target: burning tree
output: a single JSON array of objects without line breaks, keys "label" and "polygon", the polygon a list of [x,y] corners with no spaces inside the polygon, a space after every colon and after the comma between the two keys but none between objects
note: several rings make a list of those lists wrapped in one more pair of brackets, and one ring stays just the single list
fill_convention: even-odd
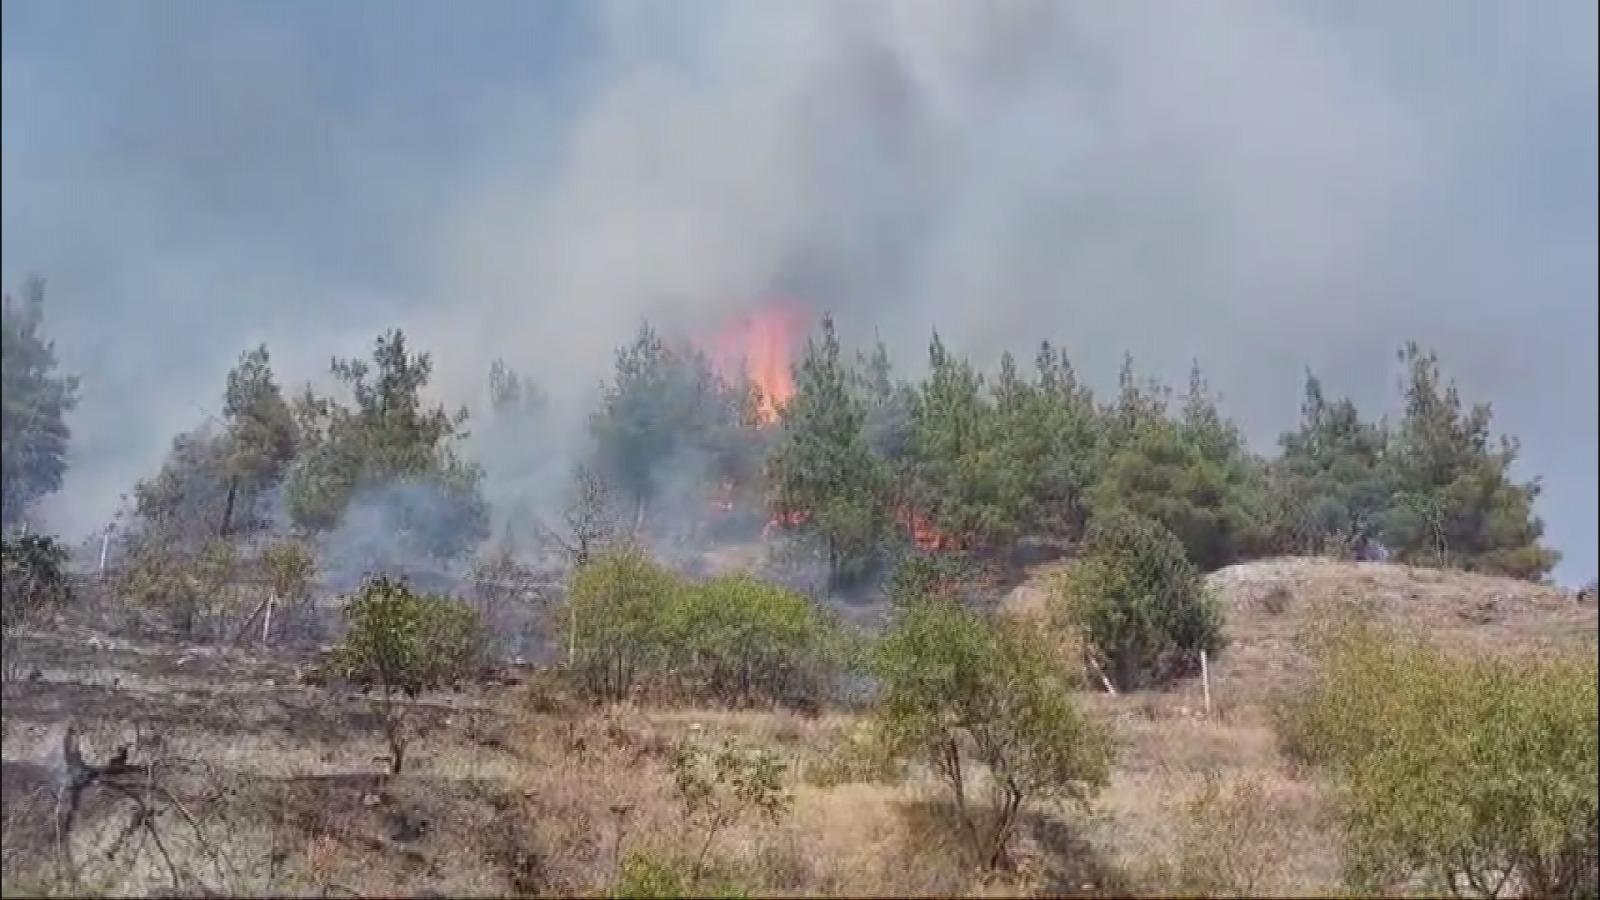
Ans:
[{"label": "burning tree", "polygon": [[832,319],[823,317],[820,343],[809,339],[797,373],[796,390],[781,414],[783,432],[769,462],[769,474],[776,491],[775,514],[781,524],[813,530],[825,542],[831,585],[862,576],[874,558],[888,521],[883,498],[888,472],[868,448],[863,431],[865,412],[861,399],[851,389],[848,370],[839,362],[840,350]]},{"label": "burning tree", "polygon": [[601,407],[590,423],[597,445],[595,472],[632,506],[636,530],[643,525],[648,510],[676,498],[695,497],[696,513],[704,509],[703,499],[716,485],[753,483],[767,439],[762,427],[764,394],[742,369],[734,374],[720,373],[706,354],[693,346],[667,344],[647,322],[632,343],[617,352],[614,378],[606,388]]}]

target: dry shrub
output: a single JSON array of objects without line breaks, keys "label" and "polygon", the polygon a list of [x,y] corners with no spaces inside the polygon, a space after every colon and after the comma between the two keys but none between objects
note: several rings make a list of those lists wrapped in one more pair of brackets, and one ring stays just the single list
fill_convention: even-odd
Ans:
[{"label": "dry shrub", "polygon": [[855,782],[897,782],[904,778],[905,764],[889,753],[875,730],[865,725],[860,725],[839,735],[823,754],[808,759],[802,767],[801,775],[806,784],[824,788]]},{"label": "dry shrub", "polygon": [[1293,595],[1284,585],[1276,585],[1260,596],[1257,602],[1258,607],[1268,614],[1274,616],[1281,615],[1287,611],[1293,600]]},{"label": "dry shrub", "polygon": [[1181,891],[1233,896],[1254,896],[1274,886],[1274,877],[1282,870],[1290,848],[1281,836],[1285,816],[1260,775],[1248,774],[1227,778],[1208,773],[1195,796],[1182,806],[1183,821],[1173,886]]}]

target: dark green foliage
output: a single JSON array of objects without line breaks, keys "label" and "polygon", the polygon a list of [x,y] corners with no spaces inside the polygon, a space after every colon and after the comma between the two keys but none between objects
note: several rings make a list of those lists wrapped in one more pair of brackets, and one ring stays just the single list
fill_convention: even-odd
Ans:
[{"label": "dark green foliage", "polygon": [[[831,318],[823,318],[821,341],[808,340],[804,357],[796,372],[796,391],[781,413],[782,433],[770,458],[768,472],[776,493],[775,506],[780,519],[818,534],[826,547],[831,585],[848,583],[864,575],[876,557],[889,522],[885,499],[887,469],[869,448],[864,428],[866,409],[859,394],[851,389],[851,374],[839,361],[839,346]],[[885,369],[874,390],[888,391]],[[875,403],[891,402],[882,396]]]},{"label": "dark green foliage", "polygon": [[1028,501],[1014,467],[998,428],[997,412],[983,390],[984,378],[965,360],[951,356],[936,333],[929,350],[930,371],[921,386],[913,414],[911,504],[931,517],[935,529],[958,549],[986,549],[1009,542],[1019,534]]},{"label": "dark green foliage", "polygon": [[273,377],[268,350],[263,346],[245,353],[227,377],[220,434],[208,425],[177,436],[158,474],[135,485],[135,518],[129,549],[139,555],[147,543],[183,552],[196,552],[209,541],[248,534],[265,526],[259,510],[266,496],[282,480],[299,447],[299,431],[292,414]]},{"label": "dark green foliage", "polygon": [[655,563],[640,549],[629,546],[607,552],[574,572],[565,600],[565,641],[569,649],[569,666],[593,696],[609,699],[625,699],[639,677],[654,673],[666,661],[668,649],[663,626],[666,611],[680,602],[679,595],[688,587],[680,577]]},{"label": "dark green foliage", "polygon": [[1406,409],[1385,458],[1395,495],[1387,517],[1384,539],[1404,561],[1435,565],[1457,565],[1472,570],[1531,579],[1540,577],[1556,564],[1559,555],[1540,543],[1544,524],[1531,510],[1541,488],[1538,482],[1517,483],[1509,475],[1519,449],[1515,439],[1504,437],[1493,447],[1489,437],[1490,407],[1482,403],[1464,411],[1456,385],[1441,381],[1436,354],[1423,354],[1413,342],[1401,349],[1400,360],[1409,370],[1405,387]]},{"label": "dark green foliage", "polygon": [[341,675],[360,684],[410,696],[470,674],[477,661],[482,638],[475,612],[466,604],[444,596],[414,593],[401,581],[375,575],[364,584],[360,592],[345,599],[344,610],[347,632],[336,654]]},{"label": "dark green foliage", "polygon": [[785,703],[792,706],[810,706],[829,693],[847,649],[839,632],[807,598],[791,590],[745,575],[728,575],[688,588],[666,614],[665,638],[673,659],[671,675],[705,694],[742,707],[760,701]]},{"label": "dark green foliage", "polygon": [[414,593],[402,582],[379,576],[368,579],[360,592],[345,599],[344,610],[347,630],[333,660],[342,677],[380,692],[379,702],[385,736],[391,751],[391,773],[401,772],[407,740],[402,706],[396,703],[398,695],[412,696],[470,675],[479,660],[484,638],[476,612],[464,603],[446,597]]},{"label": "dark green foliage", "polygon": [[931,597],[961,601],[965,599],[976,585],[979,575],[977,568],[967,556],[954,553],[907,553],[896,567],[885,592],[895,606],[902,608]]},{"label": "dark green foliage", "polygon": [[1320,381],[1308,372],[1300,428],[1281,437],[1282,454],[1269,473],[1267,530],[1271,549],[1277,552],[1345,554],[1357,550],[1363,540],[1376,538],[1390,499],[1383,466],[1388,437],[1382,427],[1362,421],[1352,401],[1345,399],[1330,403],[1325,399]]},{"label": "dark green foliage", "polygon": [[1037,355],[1035,379],[1022,378],[1010,354],[1003,355],[997,377],[989,384],[964,361],[951,355],[936,334],[930,348],[930,371],[914,398],[908,490],[911,509],[927,513],[943,547],[982,551],[1002,550],[1027,534],[1071,539],[1081,531],[1088,513],[1087,492],[1099,464],[1095,451],[1100,427],[1089,391],[1080,386],[1066,356],[1045,342]]},{"label": "dark green foliage", "polygon": [[291,410],[274,379],[266,346],[262,345],[242,355],[238,364],[228,375],[224,401],[224,418],[227,424],[226,470],[246,489],[255,492],[277,483],[283,476],[298,449],[298,428]]},{"label": "dark green foliage", "polygon": [[1001,403],[1002,429],[1014,447],[1015,464],[1030,480],[1026,489],[1035,506],[1030,519],[1037,530],[1063,537],[1078,538],[1087,521],[1088,505],[1087,493],[1095,479],[1096,446],[1100,427],[1091,392],[1079,384],[1074,370],[1065,353],[1044,341],[1036,357],[1037,383],[1024,390],[1017,402]]},{"label": "dark green foliage", "polygon": [[[967,846],[978,864],[991,868],[1003,865],[1018,815],[1025,801],[1042,798],[1084,800],[1108,779],[1112,748],[1108,731],[1076,710],[1070,691],[1037,632],[1009,621],[993,622],[951,599],[930,597],[902,607],[896,621],[874,651],[872,668],[882,683],[875,717],[884,744],[900,755],[916,757],[931,765],[949,789]],[[987,804],[968,796],[969,771],[976,763],[989,767]]]},{"label": "dark green foliage", "polygon": [[71,593],[65,570],[68,554],[57,538],[45,535],[31,534],[5,539],[0,545],[0,588],[3,592],[3,625],[7,631],[19,624],[33,619],[43,612],[68,600]]},{"label": "dark green foliage", "polygon": [[714,698],[731,704],[774,703],[811,707],[831,691],[850,649],[835,625],[802,595],[747,576],[727,576],[696,584],[656,564],[637,548],[621,548],[601,555],[573,574],[564,617],[574,672],[593,695],[619,700],[644,683],[680,695]]},{"label": "dark green foliage", "polygon": [[1057,609],[1070,626],[1080,628],[1093,647],[1109,663],[1109,674],[1122,689],[1132,689],[1156,682],[1177,671],[1194,651],[1217,652],[1221,646],[1220,610],[1178,540],[1159,523],[1127,511],[1115,510],[1098,513],[1089,530],[1085,557],[1067,574],[1061,595],[1055,598]]},{"label": "dark green foliage", "polygon": [[0,527],[8,528],[21,520],[36,500],[60,488],[67,465],[66,455],[70,432],[64,417],[77,405],[78,378],[60,374],[53,343],[42,336],[44,283],[32,277],[24,283],[24,303],[18,304],[8,294],[0,305]]},{"label": "dark green foliage", "polygon": [[330,530],[339,524],[352,502],[364,497],[374,499],[392,521],[391,527],[414,551],[441,559],[453,559],[480,543],[488,533],[488,510],[481,493],[482,469],[460,458],[452,444],[465,436],[466,409],[452,416],[441,407],[426,408],[420,395],[433,373],[429,354],[408,354],[403,332],[393,331],[377,338],[372,365],[360,360],[334,360],[332,370],[351,390],[355,407],[305,392],[295,408],[305,449],[294,464],[287,487],[288,508],[297,525],[312,531]]},{"label": "dark green foliage", "polygon": [[1125,364],[1118,404],[1107,412],[1103,468],[1092,495],[1096,511],[1125,507],[1161,523],[1181,541],[1190,559],[1207,571],[1236,561],[1255,545],[1257,529],[1257,487],[1253,479],[1258,470],[1243,450],[1233,425],[1221,418],[1196,367],[1180,420],[1167,418],[1165,397],[1135,383],[1130,362]]},{"label": "dark green foliage", "polygon": [[667,345],[646,322],[633,343],[618,350],[613,380],[606,385],[601,407],[590,422],[597,446],[596,467],[599,476],[633,506],[640,520],[652,502],[670,489],[706,490],[722,481],[749,483],[757,473],[765,441],[756,426],[756,396],[747,382],[730,383],[718,377],[705,355],[691,348]]}]

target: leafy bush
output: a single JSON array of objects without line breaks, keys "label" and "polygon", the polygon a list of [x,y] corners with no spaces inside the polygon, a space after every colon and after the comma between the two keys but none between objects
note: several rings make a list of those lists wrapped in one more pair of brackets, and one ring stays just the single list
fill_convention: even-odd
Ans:
[{"label": "leafy bush", "polygon": [[70,598],[71,591],[64,570],[68,555],[58,540],[44,535],[23,535],[0,543],[0,632],[4,680],[11,680],[25,668],[14,639],[16,628],[33,622]]},{"label": "leafy bush", "polygon": [[575,574],[567,601],[566,618],[574,672],[593,695],[619,700],[644,679],[686,694],[741,705],[759,702],[810,705],[829,692],[850,650],[835,624],[801,594],[743,575],[724,576],[698,585],[654,563],[641,550],[630,548],[603,554]]},{"label": "leafy bush", "polygon": [[680,898],[716,898],[720,900],[738,900],[750,896],[747,892],[737,889],[731,879],[716,871],[701,872],[698,879],[694,878],[692,864],[687,861],[647,853],[637,852],[628,854],[621,863],[617,878],[607,896],[618,898],[676,900]]},{"label": "leafy bush", "polygon": [[657,669],[665,660],[667,644],[663,622],[687,585],[682,578],[654,562],[638,547],[626,547],[603,554],[575,572],[565,600],[565,632],[571,670],[587,689],[598,698],[625,699],[642,670]]},{"label": "leafy bush", "polygon": [[1322,768],[1335,782],[1349,837],[1346,857],[1353,886],[1381,891],[1420,879],[1426,889],[1492,895],[1512,891],[1534,896],[1595,896],[1600,848],[1600,785],[1594,765],[1600,748],[1596,660],[1463,655],[1363,623],[1335,626],[1317,649],[1318,671],[1310,685],[1284,708],[1279,728],[1289,753]]},{"label": "leafy bush", "polygon": [[311,582],[316,570],[316,561],[311,549],[306,543],[290,538],[273,541],[261,551],[260,562],[270,589],[281,611],[278,617],[280,634],[296,626],[303,626],[312,609]]},{"label": "leafy bush", "polygon": [[[1107,730],[1077,711],[1066,685],[1035,630],[1007,622],[993,623],[955,601],[934,597],[904,608],[874,653],[874,669],[882,683],[876,719],[886,745],[899,754],[920,758],[930,764],[950,789],[962,833],[975,859],[989,868],[1001,866],[1022,805],[1034,798],[1085,799],[1107,780],[1112,748]],[[989,809],[986,814],[968,801],[967,784],[974,763],[988,767]]]},{"label": "leafy bush", "polygon": [[744,706],[757,699],[803,704],[827,693],[843,649],[837,632],[812,603],[799,593],[742,574],[720,577],[677,593],[674,607],[666,611],[669,621],[666,638],[676,657],[675,675],[696,685],[701,692]]},{"label": "leafy bush", "polygon": [[236,610],[235,595],[227,589],[237,573],[239,562],[235,545],[227,540],[215,539],[191,549],[186,543],[153,537],[140,542],[120,580],[121,594],[135,605],[164,616],[168,624],[185,637],[192,638],[220,628],[228,615]]},{"label": "leafy bush", "polygon": [[927,554],[909,553],[897,564],[888,586],[887,593],[891,602],[900,607],[908,606],[928,597],[937,596],[955,600],[963,599],[978,580],[977,566],[965,555],[954,553],[933,553]]},{"label": "leafy bush", "polygon": [[57,539],[43,535],[24,535],[0,542],[0,584],[3,588],[3,623],[7,630],[34,617],[44,610],[67,599],[71,593],[64,570],[68,553]]},{"label": "leafy bush", "polygon": [[1085,558],[1057,585],[1055,608],[1070,626],[1079,628],[1110,664],[1110,675],[1122,689],[1132,689],[1164,679],[1194,651],[1216,652],[1222,646],[1220,610],[1206,589],[1197,569],[1188,559],[1181,543],[1158,523],[1121,510],[1099,513],[1091,523]]},{"label": "leafy bush", "polygon": [[445,597],[413,593],[401,582],[377,575],[366,582],[360,592],[346,599],[344,611],[348,630],[333,659],[342,676],[367,687],[377,687],[385,737],[391,749],[391,772],[398,773],[402,768],[407,740],[401,708],[395,702],[399,694],[410,696],[467,675],[478,660],[483,638],[476,613],[468,605]]}]

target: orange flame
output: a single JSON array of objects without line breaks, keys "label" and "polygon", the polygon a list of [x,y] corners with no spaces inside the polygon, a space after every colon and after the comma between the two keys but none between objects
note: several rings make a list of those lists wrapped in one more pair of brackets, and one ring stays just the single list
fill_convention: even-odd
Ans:
[{"label": "orange flame", "polygon": [[810,520],[810,514],[808,510],[799,509],[786,512],[777,512],[772,515],[763,530],[763,537],[769,537],[775,531],[797,528],[803,525]]},{"label": "orange flame", "polygon": [[936,528],[928,516],[907,505],[897,508],[897,517],[900,523],[909,533],[915,546],[921,551],[935,551],[944,549],[948,546],[953,547],[954,543]]},{"label": "orange flame", "polygon": [[775,422],[780,408],[785,405],[793,394],[792,354],[805,328],[805,317],[793,306],[780,302],[755,313],[739,318],[715,334],[702,345],[721,377],[732,379],[741,369],[761,394],[756,414],[763,425]]}]

